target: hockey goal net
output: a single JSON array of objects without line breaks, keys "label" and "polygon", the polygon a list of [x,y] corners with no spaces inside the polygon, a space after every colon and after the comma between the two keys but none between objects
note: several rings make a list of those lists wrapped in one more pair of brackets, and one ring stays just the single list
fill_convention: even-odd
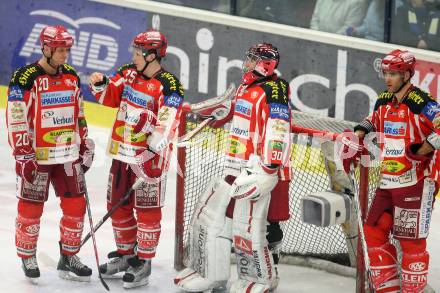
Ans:
[{"label": "hockey goal net", "polygon": [[[293,177],[289,189],[289,202],[291,218],[285,222],[281,223],[284,235],[280,262],[316,266],[335,267],[332,271],[336,273],[341,272],[345,275],[356,274],[356,269],[348,269],[352,267],[357,267],[358,281],[362,278],[363,267],[362,252],[357,245],[357,223],[351,223],[355,228],[355,233],[347,233],[346,228],[341,225],[324,228],[302,223],[301,219],[300,200],[312,192],[330,190],[330,183],[318,137],[324,135],[334,138],[346,128],[353,129],[353,123],[329,118],[323,118],[292,110],[295,126],[291,155],[291,165],[293,169]],[[215,129],[206,126],[197,135],[193,137],[186,147],[180,147],[177,151],[178,160],[183,176],[177,177],[176,224],[175,267],[178,271],[185,266],[186,254],[188,250],[189,226],[190,220],[199,198],[210,180],[222,175],[227,131],[227,126],[223,129]],[[361,167],[357,172],[358,181],[360,185],[361,208],[365,210],[368,204],[368,199],[374,191],[378,176],[378,171]],[[180,136],[194,128],[197,124],[190,115],[184,115],[180,129]]]}]

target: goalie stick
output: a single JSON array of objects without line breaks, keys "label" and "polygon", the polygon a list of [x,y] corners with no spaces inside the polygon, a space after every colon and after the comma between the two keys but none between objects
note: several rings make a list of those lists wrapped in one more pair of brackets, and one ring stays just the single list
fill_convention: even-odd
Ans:
[{"label": "goalie stick", "polygon": [[[331,191],[340,192],[347,194],[353,194],[353,189],[349,175],[342,170],[338,169],[335,157],[335,142],[331,140],[323,140],[321,143],[321,150],[323,154],[325,167],[327,171]],[[342,228],[346,237],[346,241],[348,249],[349,260],[351,265],[356,264],[356,254],[358,234],[358,230],[357,219],[355,215],[354,203],[350,204],[351,215],[349,220],[341,225]]]},{"label": "goalie stick", "polygon": [[[352,224],[352,220],[341,225],[347,237],[347,242],[352,248],[351,254],[349,250],[350,262],[355,261],[355,247],[357,247],[357,241],[358,241],[364,255],[364,259],[363,260],[365,268],[367,281],[370,288],[370,292],[374,292],[371,288],[371,271],[363,227],[362,212],[360,201],[360,190],[356,180],[353,162],[351,165],[349,175],[336,166],[339,159],[337,156],[337,149],[335,141],[340,141],[340,134],[329,132],[325,133],[323,132],[322,134],[320,147],[323,154],[325,166],[329,176],[330,188],[334,191],[344,192],[344,193],[349,194],[353,202],[351,207],[355,211],[351,214],[356,217],[357,225]],[[305,130],[301,127],[297,127],[300,133]],[[360,286],[364,287],[363,282]],[[364,292],[362,288],[360,292]]]},{"label": "goalie stick", "polygon": [[357,217],[359,229],[360,237],[361,244],[364,257],[363,256],[365,269],[367,277],[367,282],[371,293],[376,291],[371,287],[371,277],[372,273],[371,272],[370,263],[364,231],[363,227],[362,212],[360,205],[359,196],[359,189],[356,180],[354,168],[354,163],[350,163],[350,177],[351,177],[354,194],[353,198],[354,200]]},{"label": "goalie stick", "polygon": [[177,145],[179,147],[185,147],[188,141],[202,130],[206,126],[210,124],[215,121],[215,116],[209,116],[201,115],[200,112],[212,106],[221,104],[231,99],[235,92],[235,85],[231,84],[225,92],[220,96],[204,101],[198,103],[190,104],[186,104],[184,108],[186,108],[184,112],[190,112],[195,114],[201,117],[204,120],[195,127],[195,128],[188,132],[178,140]]}]

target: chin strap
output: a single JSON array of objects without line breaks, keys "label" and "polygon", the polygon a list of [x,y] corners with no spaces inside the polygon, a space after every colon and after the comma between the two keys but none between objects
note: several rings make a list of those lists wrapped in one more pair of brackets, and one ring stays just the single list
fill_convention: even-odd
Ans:
[{"label": "chin strap", "polygon": [[[53,68],[58,74],[59,69],[61,65],[56,67],[51,64],[51,60],[52,56],[48,57],[45,55],[43,50],[42,49],[42,53],[44,57],[45,57],[47,62],[49,66]],[[51,54],[53,54],[52,48],[51,50]]]},{"label": "chin strap", "polygon": [[139,73],[144,74],[144,72],[148,66],[150,64],[156,60],[156,54],[155,57],[153,60],[149,61],[147,61],[147,59],[148,53],[143,53],[144,59],[144,60],[146,63],[144,66],[140,72],[139,70]]},{"label": "chin strap", "polygon": [[[409,80],[405,82],[403,80],[402,84],[402,85],[399,87],[400,88],[392,93],[396,94],[402,90],[410,81],[410,78]],[[402,76],[402,81],[403,79],[403,78]]]}]

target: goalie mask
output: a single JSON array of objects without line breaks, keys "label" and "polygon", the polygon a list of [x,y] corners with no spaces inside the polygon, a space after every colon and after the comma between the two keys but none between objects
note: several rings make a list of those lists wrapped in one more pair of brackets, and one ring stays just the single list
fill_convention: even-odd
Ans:
[{"label": "goalie mask", "polygon": [[264,77],[268,77],[274,74],[274,71],[277,67],[279,63],[280,57],[278,49],[271,44],[267,43],[264,43],[252,46],[246,53],[246,57],[242,67],[243,73],[243,84],[250,84],[256,80]]}]

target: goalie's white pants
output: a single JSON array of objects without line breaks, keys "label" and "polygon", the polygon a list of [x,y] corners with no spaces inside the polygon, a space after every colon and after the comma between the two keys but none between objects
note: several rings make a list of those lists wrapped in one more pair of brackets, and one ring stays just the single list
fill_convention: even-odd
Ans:
[{"label": "goalie's white pants", "polygon": [[193,216],[190,227],[190,248],[188,268],[178,273],[174,283],[187,292],[207,291],[211,289],[225,286],[230,276],[230,265],[231,229],[234,233],[234,245],[237,258],[237,267],[239,279],[232,285],[230,292],[267,292],[276,287],[278,281],[273,261],[272,254],[269,250],[266,238],[267,215],[270,195],[262,196],[257,200],[236,200],[232,226],[231,220],[225,216],[226,210],[230,200],[229,195],[230,185],[222,179],[217,179],[209,184],[198,205]]}]

